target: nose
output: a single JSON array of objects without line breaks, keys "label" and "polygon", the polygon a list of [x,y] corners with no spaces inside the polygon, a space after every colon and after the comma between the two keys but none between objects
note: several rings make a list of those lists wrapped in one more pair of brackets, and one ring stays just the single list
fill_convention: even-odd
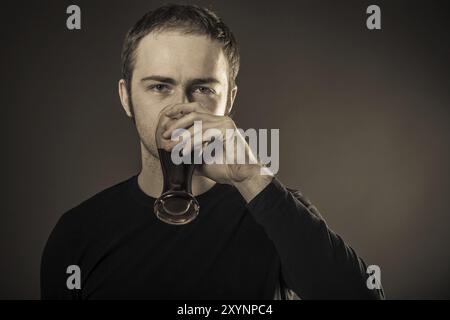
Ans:
[{"label": "nose", "polygon": [[179,88],[181,89],[178,89],[173,98],[173,102],[171,103],[177,104],[181,104],[193,102],[192,95],[184,89],[183,88]]}]

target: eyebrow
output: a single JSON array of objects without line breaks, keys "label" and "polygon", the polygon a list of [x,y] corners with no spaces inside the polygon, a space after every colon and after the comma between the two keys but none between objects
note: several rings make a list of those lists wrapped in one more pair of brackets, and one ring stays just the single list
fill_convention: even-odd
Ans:
[{"label": "eyebrow", "polygon": [[[148,76],[141,79],[141,82],[149,81],[151,80],[174,85],[178,82],[174,79],[169,77],[157,75],[150,75],[152,76]],[[216,84],[221,82],[217,79],[213,77],[207,77],[205,78],[197,78],[190,81],[189,82],[190,85],[207,84],[207,83],[212,84]]]},{"label": "eyebrow", "polygon": [[221,82],[217,79],[212,77],[208,77],[206,78],[199,78],[191,80],[190,83],[191,85],[206,84],[217,84]]},{"label": "eyebrow", "polygon": [[151,80],[165,83],[172,84],[172,85],[176,84],[176,83],[175,79],[168,77],[161,76],[157,75],[150,75],[152,76],[148,76],[141,79],[141,82],[143,82]]}]

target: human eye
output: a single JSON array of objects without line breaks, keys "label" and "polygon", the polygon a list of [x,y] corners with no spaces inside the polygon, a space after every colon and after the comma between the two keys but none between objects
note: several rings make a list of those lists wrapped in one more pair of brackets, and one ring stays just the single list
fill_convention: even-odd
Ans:
[{"label": "human eye", "polygon": [[163,84],[159,83],[157,84],[153,84],[148,86],[148,90],[155,91],[153,92],[160,93],[166,93],[170,92],[170,86],[166,84]]},{"label": "human eye", "polygon": [[194,93],[197,93],[207,95],[211,95],[216,93],[213,89],[205,86],[199,86],[194,89]]}]

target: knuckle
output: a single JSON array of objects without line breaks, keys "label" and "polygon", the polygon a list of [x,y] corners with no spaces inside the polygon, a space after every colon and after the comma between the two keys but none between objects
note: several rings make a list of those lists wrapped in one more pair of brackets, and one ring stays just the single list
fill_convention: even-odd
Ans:
[{"label": "knuckle", "polygon": [[194,105],[195,108],[198,109],[204,109],[203,105],[199,102],[195,102]]}]

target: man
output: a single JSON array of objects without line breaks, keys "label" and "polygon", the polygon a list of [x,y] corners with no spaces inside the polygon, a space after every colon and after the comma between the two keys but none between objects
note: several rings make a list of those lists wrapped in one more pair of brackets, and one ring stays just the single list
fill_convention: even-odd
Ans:
[{"label": "man", "polygon": [[[164,148],[171,151],[175,143],[169,139],[176,128],[191,129],[195,121],[202,121],[203,127],[221,130],[236,128],[230,114],[237,91],[235,80],[239,69],[239,55],[235,39],[226,25],[211,11],[193,6],[171,5],[148,13],[127,33],[122,54],[123,78],[119,82],[119,95],[126,114],[134,120],[141,142],[142,169],[139,174],[96,195],[63,215],[52,232],[43,254],[41,272],[42,299],[259,299],[288,298],[296,295],[303,299],[332,298],[351,298],[374,299],[383,297],[382,291],[367,289],[366,265],[342,239],[330,230],[316,209],[297,191],[287,189],[274,175],[261,175],[262,164],[204,164],[198,167],[192,180],[192,190],[200,205],[200,215],[187,225],[175,226],[159,221],[153,213],[153,204],[162,191],[163,179],[155,139],[155,131],[159,121],[165,121]],[[74,265],[79,267],[82,279],[76,288],[69,288],[67,268]]]}]

